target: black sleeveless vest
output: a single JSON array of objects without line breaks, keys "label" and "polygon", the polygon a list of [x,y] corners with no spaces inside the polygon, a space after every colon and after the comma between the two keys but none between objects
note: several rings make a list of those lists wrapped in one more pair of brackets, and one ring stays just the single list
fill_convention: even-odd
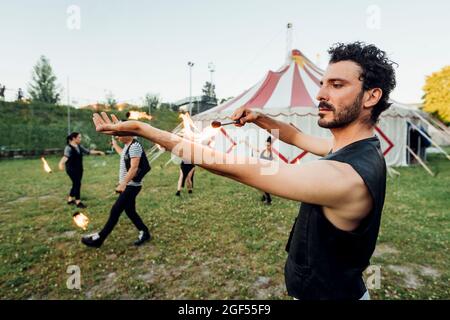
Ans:
[{"label": "black sleeveless vest", "polygon": [[338,229],[324,216],[321,205],[302,203],[286,246],[288,257],[285,267],[285,279],[288,295],[302,300],[341,299],[360,299],[367,289],[362,278],[362,273],[368,266],[377,241],[385,195],[386,181],[386,164],[380,148],[380,143],[377,137],[373,137],[355,142],[321,159],[337,161],[349,164],[363,179],[373,199],[373,208],[367,217],[363,219],[356,230],[349,232]]},{"label": "black sleeveless vest", "polygon": [[79,151],[81,152],[78,152],[76,148],[69,144],[68,144],[71,149],[71,154],[66,163],[66,170],[69,171],[82,171],[83,169],[83,155],[81,149]]}]

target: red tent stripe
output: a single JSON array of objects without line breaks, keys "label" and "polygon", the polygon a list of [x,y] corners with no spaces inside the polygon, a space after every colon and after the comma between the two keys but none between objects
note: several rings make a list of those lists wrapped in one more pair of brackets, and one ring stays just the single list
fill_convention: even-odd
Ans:
[{"label": "red tent stripe", "polygon": [[280,79],[287,70],[288,70],[289,66],[286,66],[282,71],[276,72],[269,71],[269,73],[264,82],[260,88],[255,94],[245,105],[246,107],[253,108],[263,108],[272,95],[279,82]]},{"label": "red tent stripe", "polygon": [[384,133],[378,126],[375,126],[375,129],[388,144],[388,148],[385,149],[383,153],[383,156],[386,156],[387,152],[388,154],[394,146],[394,144]]},{"label": "red tent stripe", "polygon": [[310,106],[314,106],[314,104],[311,98],[308,93],[303,81],[301,78],[299,70],[297,65],[295,65],[292,88],[291,101],[291,106],[301,106],[305,107]]},{"label": "red tent stripe", "polygon": [[306,151],[304,151],[295,158],[291,161],[290,162],[291,164],[295,164],[295,163],[300,161],[308,152]]}]

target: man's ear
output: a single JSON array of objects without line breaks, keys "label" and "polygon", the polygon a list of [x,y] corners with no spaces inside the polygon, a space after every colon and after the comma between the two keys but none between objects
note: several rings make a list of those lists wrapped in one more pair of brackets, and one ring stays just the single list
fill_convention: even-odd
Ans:
[{"label": "man's ear", "polygon": [[371,108],[377,104],[381,98],[383,93],[381,88],[374,88],[367,91],[365,95],[365,101],[363,105],[364,108]]}]

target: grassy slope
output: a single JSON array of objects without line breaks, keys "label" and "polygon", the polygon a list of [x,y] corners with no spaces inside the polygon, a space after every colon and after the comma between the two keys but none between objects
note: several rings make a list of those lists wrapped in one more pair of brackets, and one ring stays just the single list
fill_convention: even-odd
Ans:
[{"label": "grassy slope", "polygon": [[[275,198],[272,207],[261,205],[257,191],[199,169],[196,175],[196,189],[192,197],[183,192],[181,199],[174,197],[179,168],[173,165],[163,167],[169,156],[165,155],[154,164],[137,203],[138,210],[154,235],[151,244],[135,249],[132,244],[138,234],[124,214],[116,228],[100,250],[85,248],[79,243],[83,232],[72,224],[71,216],[74,210],[65,204],[65,196],[69,188],[69,180],[64,173],[58,172],[47,175],[42,171],[40,160],[20,160],[0,162],[0,217],[0,298],[91,299],[121,298],[154,299],[192,298],[264,298],[287,299],[284,283],[283,268],[286,255],[284,248],[293,220],[298,211],[298,203]],[[400,168],[401,177],[388,180],[388,192],[379,244],[393,249],[371,261],[381,266],[381,289],[371,291],[372,298],[403,299],[417,298],[450,299],[450,293],[448,284],[450,257],[448,250],[450,210],[448,192],[450,188],[450,163],[439,156],[431,157],[431,167],[440,173],[437,178],[430,177],[420,167]],[[89,207],[87,213],[92,220],[87,232],[99,229],[107,218],[109,209],[115,199],[112,193],[117,178],[118,156],[86,157],[82,195]],[[67,267],[73,264],[80,266],[82,275],[82,291],[66,289]],[[408,275],[393,271],[389,266],[408,267],[421,285],[415,289],[407,288],[406,282]],[[420,266],[431,267],[441,274],[436,278],[420,275]],[[55,169],[58,158],[49,158],[50,165]],[[268,284],[259,276],[269,278]]]},{"label": "grassy slope", "polygon": [[[63,148],[65,144],[65,138],[67,135],[67,107],[50,105],[39,103],[28,104],[4,102],[0,102],[0,109],[2,113],[0,120],[0,147],[6,147],[9,149],[42,150],[46,148]],[[104,150],[109,149],[109,137],[97,134],[92,124],[92,111],[84,109],[79,109],[71,108],[71,130],[83,133],[83,143],[87,146],[91,145]],[[166,130],[172,130],[179,122],[177,113],[167,110],[157,110],[153,114],[154,118],[151,123],[159,128]],[[125,117],[126,110],[122,112],[115,112],[121,119]],[[147,147],[150,143],[145,142]]]}]

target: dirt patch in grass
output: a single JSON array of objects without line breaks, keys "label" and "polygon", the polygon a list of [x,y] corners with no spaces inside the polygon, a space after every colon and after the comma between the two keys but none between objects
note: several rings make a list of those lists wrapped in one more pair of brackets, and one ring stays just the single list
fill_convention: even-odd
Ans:
[{"label": "dirt patch in grass", "polygon": [[391,246],[387,244],[383,243],[377,245],[375,250],[373,254],[373,257],[380,257],[386,255],[394,254],[398,254],[399,252],[398,250]]},{"label": "dirt patch in grass", "polygon": [[14,204],[23,203],[29,201],[36,200],[34,199],[36,198],[27,196],[24,196],[20,197],[14,200],[7,202],[9,204]]},{"label": "dirt patch in grass", "polygon": [[394,265],[389,265],[388,268],[389,269],[394,272],[398,274],[402,275],[404,281],[404,285],[406,288],[417,289],[422,286],[422,284],[420,280],[414,272],[413,268],[408,266]]},{"label": "dirt patch in grass", "polygon": [[97,294],[103,295],[108,294],[114,292],[116,288],[115,284],[117,276],[118,275],[114,272],[108,274],[106,278],[99,284],[94,286],[89,290],[86,293],[86,298],[95,298]]},{"label": "dirt patch in grass", "polygon": [[440,277],[441,276],[441,272],[429,266],[418,266],[419,272],[422,276],[434,278],[435,279]]}]

